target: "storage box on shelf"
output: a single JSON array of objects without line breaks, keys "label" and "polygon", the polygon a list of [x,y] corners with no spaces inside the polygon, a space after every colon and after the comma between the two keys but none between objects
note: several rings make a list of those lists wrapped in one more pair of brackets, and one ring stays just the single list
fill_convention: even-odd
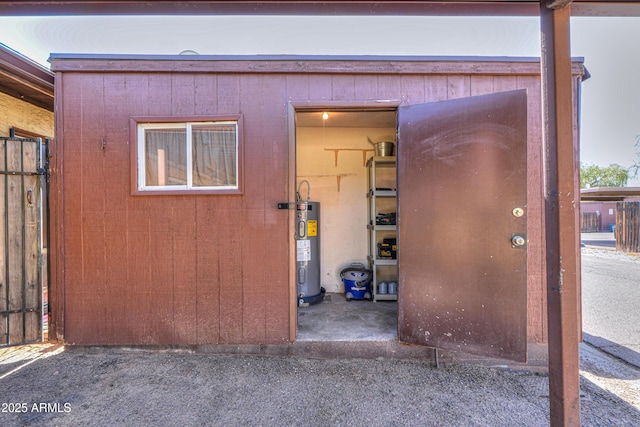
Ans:
[{"label": "storage box on shelf", "polygon": [[[397,283],[398,271],[396,235],[396,204],[397,199],[396,184],[396,156],[374,156],[367,161],[368,175],[368,217],[367,226],[369,233],[369,252],[368,259],[372,272],[372,289],[374,301],[385,300],[397,300]],[[381,281],[385,283],[380,286]]]}]

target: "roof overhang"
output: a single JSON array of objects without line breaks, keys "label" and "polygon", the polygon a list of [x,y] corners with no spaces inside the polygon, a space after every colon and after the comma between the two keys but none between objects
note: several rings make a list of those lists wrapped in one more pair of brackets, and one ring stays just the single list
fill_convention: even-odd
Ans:
[{"label": "roof overhang", "polygon": [[640,197],[640,187],[597,187],[595,188],[581,189],[580,193],[581,195],[581,201],[623,201],[626,199],[631,198]]},{"label": "roof overhang", "polygon": [[38,64],[1,44],[0,45],[0,92],[4,93],[16,98],[50,111],[54,111],[54,73],[50,71]]},{"label": "roof overhang", "polygon": [[[221,1],[195,0],[178,2],[174,1],[132,1],[110,0],[102,1],[80,0],[54,1],[17,1],[0,1],[0,14],[5,15],[211,15],[401,15],[428,15],[435,16],[446,15],[473,16],[477,15],[518,16],[539,16],[540,0],[452,0],[448,1],[424,0],[386,1],[372,2],[357,0],[336,0],[314,1],[305,0],[265,1],[249,1],[231,0]],[[640,16],[640,0],[548,0],[549,7],[556,8],[571,4],[571,12],[573,16]]]}]

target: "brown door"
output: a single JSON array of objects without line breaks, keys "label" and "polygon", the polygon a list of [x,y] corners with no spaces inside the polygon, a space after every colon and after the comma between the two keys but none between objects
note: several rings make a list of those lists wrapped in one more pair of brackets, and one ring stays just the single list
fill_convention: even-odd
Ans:
[{"label": "brown door", "polygon": [[526,196],[527,114],[526,91],[520,90],[433,103],[401,107],[398,114],[398,182],[399,338],[402,342],[526,362],[527,349]]}]

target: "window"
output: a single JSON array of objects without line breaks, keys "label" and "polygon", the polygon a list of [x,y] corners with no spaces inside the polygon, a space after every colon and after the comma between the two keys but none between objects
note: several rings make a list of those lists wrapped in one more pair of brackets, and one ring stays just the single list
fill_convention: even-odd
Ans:
[{"label": "window", "polygon": [[195,192],[241,194],[241,176],[240,172],[241,160],[241,121],[238,116],[231,120],[223,120],[181,121],[137,118],[131,121],[136,124],[137,146],[136,162],[137,166],[137,184],[134,191],[136,194],[166,192],[190,193]]}]

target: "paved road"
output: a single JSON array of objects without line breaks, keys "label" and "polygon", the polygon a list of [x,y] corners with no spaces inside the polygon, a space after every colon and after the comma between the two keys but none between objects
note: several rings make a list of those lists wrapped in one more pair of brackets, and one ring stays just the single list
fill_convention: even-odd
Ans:
[{"label": "paved road", "polygon": [[587,248],[582,250],[582,261],[583,327],[585,341],[628,362],[640,367],[640,258],[609,250]]},{"label": "paved road", "polygon": [[605,232],[603,233],[581,233],[581,243],[588,247],[590,246],[602,248],[616,249],[616,241],[613,232]]},{"label": "paved road", "polygon": [[616,247],[616,241],[614,240],[582,240],[582,243],[587,246],[592,246],[596,247],[609,248],[615,249]]}]

